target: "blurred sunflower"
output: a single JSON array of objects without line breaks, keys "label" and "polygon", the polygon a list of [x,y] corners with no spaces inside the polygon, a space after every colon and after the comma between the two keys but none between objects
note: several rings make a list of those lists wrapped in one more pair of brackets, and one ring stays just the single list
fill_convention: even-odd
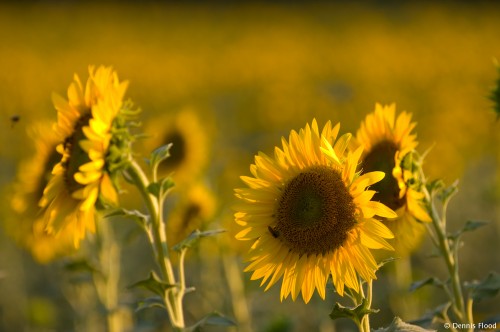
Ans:
[{"label": "blurred sunflower", "polygon": [[19,165],[17,178],[14,187],[14,194],[11,200],[11,205],[18,217],[15,221],[9,221],[7,227],[8,231],[20,245],[30,251],[35,260],[41,263],[46,263],[58,257],[71,254],[75,251],[73,244],[73,226],[69,225],[60,231],[57,237],[46,233],[43,218],[39,214],[38,203],[43,194],[43,190],[49,181],[52,169],[60,159],[60,155],[56,152],[56,146],[60,142],[48,123],[37,123],[28,129],[28,135],[35,144],[35,152],[32,157]]},{"label": "blurred sunflower", "polygon": [[123,105],[123,99],[128,83],[119,81],[116,73],[109,67],[100,66],[96,69],[90,65],[89,70],[89,77],[84,89],[79,78],[76,74],[68,89],[68,101],[57,95],[53,96],[55,107],[58,112],[58,120],[53,129],[57,134],[60,142],[57,146],[57,152],[62,156],[60,162],[55,165],[52,171],[52,177],[44,190],[40,205],[44,210],[44,216],[47,232],[56,234],[71,224],[75,226],[74,237],[74,245],[78,248],[80,240],[84,238],[86,229],[95,232],[95,205],[99,196],[105,203],[117,203],[117,194],[108,173],[108,166],[105,161],[110,153],[113,136],[112,132],[114,121],[119,115]]},{"label": "blurred sunflower", "polygon": [[185,109],[177,113],[169,113],[161,117],[156,117],[147,124],[145,132],[153,135],[151,139],[146,140],[146,148],[151,151],[161,146],[171,143],[173,144],[170,150],[170,156],[159,165],[158,174],[163,177],[171,174],[177,185],[188,182],[197,177],[206,165],[208,158],[208,132],[206,126],[202,125],[201,120],[195,112],[189,109]]},{"label": "blurred sunflower", "polygon": [[394,210],[398,215],[396,219],[386,218],[382,220],[395,235],[394,244],[396,251],[403,256],[408,254],[418,246],[426,227],[418,221],[431,222],[430,217],[422,205],[423,193],[419,190],[418,176],[413,170],[411,158],[412,152],[418,144],[415,134],[411,133],[417,124],[411,121],[412,113],[403,112],[395,119],[396,104],[385,106],[376,103],[374,112],[367,115],[356,135],[356,142],[364,147],[364,152],[361,159],[362,174],[375,171],[381,171],[388,175],[384,179],[371,187],[376,193],[373,199],[379,201]]},{"label": "blurred sunflower", "polygon": [[196,183],[182,191],[175,205],[169,213],[167,227],[167,239],[171,245],[175,245],[181,241],[192,232],[197,229],[201,229],[207,221],[208,221],[214,216],[216,208],[216,200],[213,193],[202,183]]},{"label": "blurred sunflower", "polygon": [[384,205],[371,199],[375,192],[366,188],[384,178],[383,172],[371,172],[360,176],[355,171],[362,152],[362,146],[353,152],[345,152],[352,134],[346,134],[337,139],[340,125],[332,127],[329,121],[320,134],[317,123],[313,119],[312,126],[308,124],[298,132],[292,130],[288,142],[282,137],[282,150],[276,146],[274,160],[262,152],[258,154],[250,168],[253,177],[241,176],[249,188],[235,189],[236,196],[242,200],[237,207],[236,222],[245,228],[236,235],[237,239],[253,242],[247,257],[249,264],[244,271],[254,271],[251,280],[263,278],[261,285],[268,281],[266,291],[283,276],[280,296],[283,301],[290,293],[294,301],[302,291],[302,298],[307,303],[316,289],[321,297],[325,299],[325,287],[330,273],[337,292],[343,296],[345,286],[359,293],[360,286],[357,274],[367,281],[376,278],[375,273],[378,267],[369,249],[393,249],[385,239],[392,237],[391,231],[373,217],[394,218],[396,214]]}]

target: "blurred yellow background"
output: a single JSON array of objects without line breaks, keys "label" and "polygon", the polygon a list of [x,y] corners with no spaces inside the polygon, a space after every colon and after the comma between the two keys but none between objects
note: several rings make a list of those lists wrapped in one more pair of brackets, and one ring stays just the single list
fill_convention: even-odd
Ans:
[{"label": "blurred yellow background", "polygon": [[[210,141],[206,179],[218,198],[221,223],[229,229],[232,218],[230,208],[233,188],[241,186],[238,176],[249,174],[248,167],[257,151],[271,152],[282,136],[316,118],[321,125],[328,120],[341,123],[341,131],[355,132],[365,115],[373,109],[376,102],[397,104],[397,109],[412,112],[416,121],[420,152],[432,147],[426,162],[429,178],[441,177],[448,183],[461,178],[460,194],[450,206],[450,228],[455,229],[467,219],[491,220],[490,228],[465,237],[466,244],[461,253],[463,272],[467,279],[479,279],[499,266],[500,123],[496,121],[488,96],[497,76],[492,58],[500,58],[500,4],[485,1],[473,5],[465,2],[423,3],[376,2],[356,5],[317,3],[309,5],[299,3],[237,4],[223,2],[210,5],[201,3],[179,4],[148,2],[141,5],[132,3],[54,2],[17,5],[0,4],[0,168],[1,194],[8,198],[18,163],[34,152],[25,130],[39,120],[55,120],[56,113],[50,100],[53,92],[64,95],[74,72],[86,78],[88,65],[112,65],[123,79],[130,81],[128,95],[143,111],[141,120],[145,123],[187,108],[197,113]],[[38,266],[0,233],[0,294],[19,292],[16,298],[0,299],[3,314],[0,318],[0,328],[28,326],[24,331],[43,331],[44,324],[56,330],[71,326],[70,317],[57,322],[40,323],[28,313],[31,305],[44,307],[43,301],[50,301],[60,311],[46,315],[62,315],[67,310],[42,287],[57,288],[58,280],[44,268]],[[273,331],[274,321],[295,332],[304,326],[316,330],[329,328],[327,314],[333,303],[314,302],[312,309],[300,303],[280,305],[275,290],[265,294],[252,288],[250,306],[260,321],[257,330]],[[423,248],[414,259],[421,277],[443,273],[439,263],[427,258],[429,252]],[[12,218],[7,200],[2,201],[1,219]],[[30,275],[39,275],[55,285],[38,284]],[[478,308],[489,315],[498,300]],[[380,316],[378,325],[386,323],[390,314]],[[7,309],[12,300],[22,309]],[[18,123],[12,123],[11,116],[20,116]],[[258,305],[266,300],[265,313]],[[307,324],[299,318],[312,317]],[[295,317],[289,310],[302,313]]]}]

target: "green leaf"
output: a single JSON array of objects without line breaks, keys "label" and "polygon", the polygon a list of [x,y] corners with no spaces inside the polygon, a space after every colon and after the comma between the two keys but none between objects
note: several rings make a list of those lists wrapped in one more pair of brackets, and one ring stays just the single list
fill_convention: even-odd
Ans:
[{"label": "green leaf", "polygon": [[443,189],[439,192],[437,197],[443,202],[443,204],[448,202],[458,191],[458,180],[456,180],[448,187]]},{"label": "green leaf", "polygon": [[161,184],[157,182],[153,182],[149,184],[147,188],[148,192],[157,198],[159,198],[161,189]]},{"label": "green leaf", "polygon": [[172,179],[170,177],[166,177],[156,182],[153,182],[148,185],[147,189],[149,193],[160,199],[163,199],[163,195],[170,189],[174,187],[174,183]]},{"label": "green leaf", "polygon": [[465,224],[462,230],[462,232],[472,231],[476,229],[486,225],[490,223],[486,221],[476,221],[468,220]]},{"label": "green leaf", "polygon": [[447,302],[445,303],[440,305],[431,311],[426,313],[425,315],[420,318],[410,322],[410,323],[421,326],[430,326],[433,322],[436,317],[442,320],[444,320],[451,305],[451,302]]},{"label": "green leaf", "polygon": [[201,331],[201,328],[206,325],[225,326],[236,326],[235,322],[228,318],[217,312],[212,312],[214,313],[209,314],[193,325],[184,329],[183,331],[186,332],[194,332]]},{"label": "green leaf", "polygon": [[399,318],[400,317],[395,317],[392,322],[388,327],[375,330],[373,331],[376,332],[430,332],[435,330],[428,330],[416,325],[411,325],[413,324],[406,323]]},{"label": "green leaf", "polygon": [[414,282],[410,285],[409,291],[412,292],[413,292],[422,287],[427,285],[431,285],[435,286],[439,288],[443,288],[444,287],[444,283],[440,280],[434,277],[430,277],[426,279],[420,281]]},{"label": "green leaf", "polygon": [[162,297],[164,296],[166,290],[173,287],[176,287],[176,285],[167,284],[159,279],[156,274],[152,271],[147,279],[142,280],[135,283],[129,286],[128,288],[134,288],[141,287],[151,291],[152,292]]},{"label": "green leaf", "polygon": [[450,239],[455,240],[459,239],[460,237],[463,233],[473,231],[479,228],[489,224],[489,222],[485,221],[477,221],[467,220],[463,228],[456,232],[452,235],[449,236]]},{"label": "green leaf", "polygon": [[396,257],[390,257],[386,259],[385,259],[378,263],[378,268],[380,268],[389,263],[391,263],[400,259]]},{"label": "green leaf", "polygon": [[425,256],[425,257],[430,258],[438,258],[443,256],[443,254],[438,250],[432,249],[431,253],[430,253],[426,255]]},{"label": "green leaf", "polygon": [[358,323],[358,325],[361,320],[362,319],[358,317],[358,313],[355,310],[355,308],[352,308],[346,307],[342,305],[337,302],[334,307],[332,311],[329,315],[332,320],[335,320],[341,318],[347,318],[352,320]]},{"label": "green leaf", "polygon": [[445,187],[443,180],[439,179],[437,179],[427,184],[427,188],[429,192],[429,193],[433,193],[437,192],[443,188]]},{"label": "green leaf", "polygon": [[152,169],[157,168],[160,163],[164,160],[170,157],[170,150],[173,144],[169,143],[158,148],[153,151],[150,156],[149,164],[151,168]]},{"label": "green leaf", "polygon": [[152,308],[156,307],[165,309],[166,311],[166,308],[164,304],[163,298],[159,297],[160,296],[156,296],[154,297],[150,297],[145,299],[141,301],[139,301],[138,305],[135,311],[137,312],[143,310],[143,309]]},{"label": "green leaf", "polygon": [[471,296],[475,301],[479,302],[484,299],[495,297],[499,293],[500,289],[500,275],[496,272],[490,272],[486,278],[480,282],[476,281],[466,284],[465,287],[472,290]]},{"label": "green leaf", "polygon": [[125,210],[121,208],[117,208],[106,212],[103,217],[105,218],[109,218],[122,216],[126,216]]},{"label": "green leaf", "polygon": [[359,325],[363,317],[368,314],[376,313],[380,310],[374,309],[368,309],[368,302],[364,298],[361,303],[357,306],[352,308],[344,306],[338,303],[336,303],[332,311],[329,316],[333,320],[341,318],[347,318],[352,320]]},{"label": "green leaf", "polygon": [[193,231],[191,234],[179,243],[173,246],[172,249],[179,252],[183,250],[191,247],[196,243],[203,237],[207,237],[216,235],[225,232],[225,230],[221,229],[217,230],[213,230],[205,231],[202,232],[198,230]]},{"label": "green leaf", "polygon": [[64,265],[64,269],[71,272],[84,272],[93,273],[98,271],[95,267],[90,264],[86,259],[81,259],[77,260],[74,260],[69,262]]},{"label": "green leaf", "polygon": [[111,211],[104,215],[105,218],[117,217],[120,216],[129,217],[138,221],[142,223],[146,223],[146,222],[149,218],[150,217],[146,215],[137,210],[129,210],[121,208],[119,208]]},{"label": "green leaf", "polygon": [[441,320],[446,320],[447,316],[448,317],[447,313],[449,309],[451,306],[451,302],[447,302],[443,304],[436,307],[433,311],[433,316],[438,318]]}]

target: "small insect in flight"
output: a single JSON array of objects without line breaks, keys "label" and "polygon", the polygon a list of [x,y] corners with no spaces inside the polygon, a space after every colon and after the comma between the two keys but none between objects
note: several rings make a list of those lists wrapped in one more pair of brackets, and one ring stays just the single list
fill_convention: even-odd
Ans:
[{"label": "small insect in flight", "polygon": [[270,226],[268,226],[268,229],[271,234],[274,238],[278,238],[279,236],[279,232]]},{"label": "small insect in flight", "polygon": [[20,121],[21,118],[20,115],[15,114],[17,115],[13,115],[10,117],[11,127],[12,129],[16,123]]}]

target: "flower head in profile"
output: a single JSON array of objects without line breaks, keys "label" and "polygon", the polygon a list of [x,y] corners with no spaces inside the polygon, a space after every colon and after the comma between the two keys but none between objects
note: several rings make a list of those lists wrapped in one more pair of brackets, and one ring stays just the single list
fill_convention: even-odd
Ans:
[{"label": "flower head in profile", "polygon": [[317,123],[313,121],[298,132],[291,131],[288,141],[283,137],[282,148],[276,147],[273,158],[259,152],[250,168],[252,175],[240,177],[248,188],[236,189],[236,196],[240,199],[235,216],[236,222],[244,228],[236,235],[237,239],[247,241],[251,244],[247,259],[249,264],[244,271],[253,271],[251,279],[262,279],[261,286],[267,282],[266,290],[282,278],[281,293],[282,300],[290,295],[294,301],[301,292],[304,301],[308,303],[316,289],[324,300],[326,284],[330,274],[337,292],[343,296],[345,286],[359,293],[359,276],[368,281],[376,278],[375,273],[378,267],[370,249],[393,249],[385,239],[393,237],[390,230],[375,217],[393,218],[397,215],[383,204],[371,200],[375,192],[366,188],[381,180],[385,175],[381,172],[372,172],[359,176],[356,171],[363,147],[351,152],[346,151],[351,135],[347,134],[337,138],[340,125],[332,127],[329,121],[320,133]]},{"label": "flower head in profile", "polygon": [[104,203],[116,203],[117,195],[109,174],[110,165],[107,161],[115,155],[114,151],[117,147],[115,143],[114,127],[124,105],[123,99],[127,86],[127,82],[120,82],[115,71],[111,68],[101,66],[96,69],[90,65],[89,70],[89,78],[84,86],[78,76],[74,75],[74,80],[68,88],[67,100],[58,95],[53,96],[54,104],[57,111],[58,119],[53,129],[58,136],[61,143],[57,145],[57,151],[61,157],[60,161],[55,165],[52,171],[52,177],[44,190],[40,205],[44,210],[44,218],[47,232],[56,234],[69,225],[74,225],[74,243],[77,248],[80,240],[84,238],[86,230],[95,232],[95,223],[94,216],[96,203],[99,197]]},{"label": "flower head in profile", "polygon": [[29,127],[28,135],[35,144],[35,151],[32,157],[22,162],[19,166],[11,202],[12,209],[16,214],[16,219],[7,221],[7,230],[14,238],[18,244],[25,248],[31,253],[35,260],[41,263],[46,263],[60,257],[72,254],[75,250],[73,243],[73,225],[64,228],[57,237],[46,232],[43,218],[39,214],[38,202],[41,198],[45,187],[50,177],[52,168],[61,159],[56,150],[58,139],[48,123],[42,122]]},{"label": "flower head in profile", "polygon": [[385,172],[387,176],[381,181],[370,188],[376,191],[374,198],[397,212],[398,216],[396,219],[384,219],[384,223],[392,230],[395,236],[394,243],[396,251],[401,255],[407,254],[417,246],[425,230],[424,226],[418,221],[427,222],[432,221],[422,205],[423,194],[420,190],[418,176],[415,172],[412,165],[412,153],[418,144],[416,136],[412,131],[416,125],[411,119],[411,113],[403,112],[396,118],[396,108],[395,104],[387,106],[376,104],[375,111],[367,115],[356,135],[356,142],[364,147],[364,152],[361,158],[362,173],[377,171]]}]

